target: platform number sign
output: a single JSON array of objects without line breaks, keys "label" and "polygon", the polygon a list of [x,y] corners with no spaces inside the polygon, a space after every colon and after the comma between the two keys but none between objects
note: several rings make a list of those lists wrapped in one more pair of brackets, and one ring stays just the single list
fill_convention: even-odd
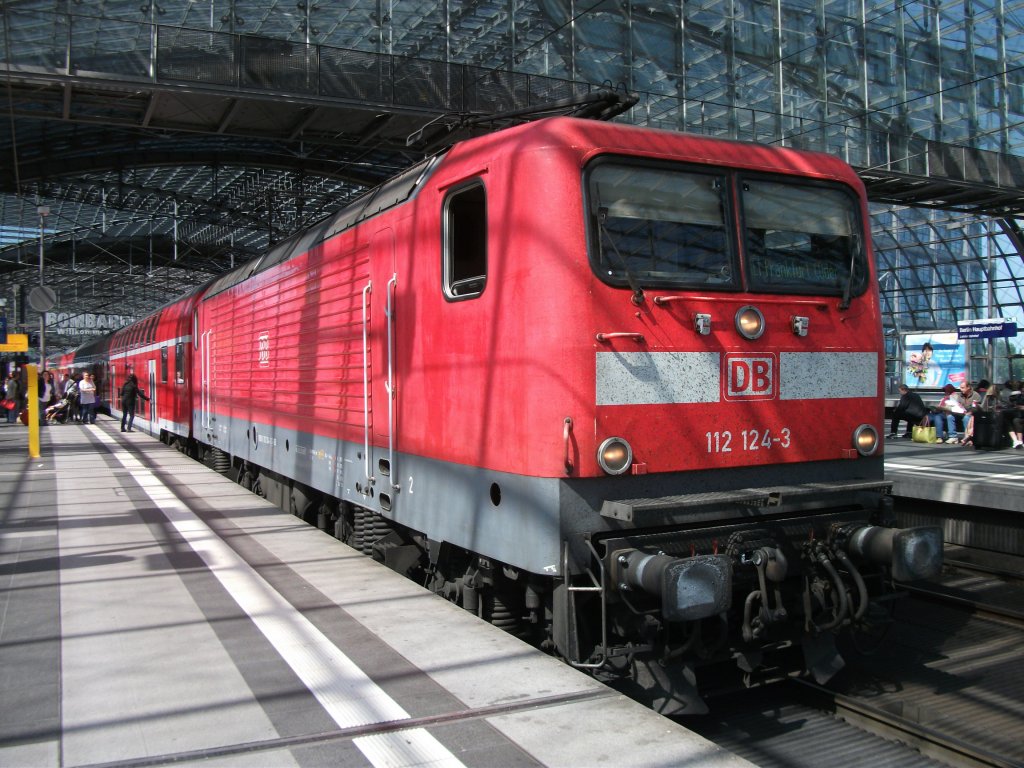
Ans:
[{"label": "platform number sign", "polygon": [[270,367],[270,334],[265,332],[258,335],[258,363],[259,367]]}]

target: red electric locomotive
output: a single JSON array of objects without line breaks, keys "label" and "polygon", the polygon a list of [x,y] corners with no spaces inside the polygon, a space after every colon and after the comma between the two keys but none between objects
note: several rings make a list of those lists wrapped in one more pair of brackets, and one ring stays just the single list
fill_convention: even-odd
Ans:
[{"label": "red electric locomotive", "polygon": [[720,661],[739,667],[749,685],[793,668],[793,651],[820,680],[841,667],[832,636],[871,620],[871,602],[892,581],[931,576],[942,562],[938,528],[895,530],[881,456],[883,347],[863,187],[848,165],[825,155],[568,118],[551,118],[463,142],[411,169],[337,214],[91,350],[110,367],[111,394],[125,364],[146,370],[157,395],[148,425],[168,438],[183,439],[282,506],[331,527],[340,538],[477,613],[604,677],[623,676],[661,711],[703,711],[695,682],[701,670]]}]

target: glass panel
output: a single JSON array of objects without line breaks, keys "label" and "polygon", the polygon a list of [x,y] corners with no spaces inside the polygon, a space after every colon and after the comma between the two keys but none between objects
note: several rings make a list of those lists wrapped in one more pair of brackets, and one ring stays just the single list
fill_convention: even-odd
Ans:
[{"label": "glass panel", "polygon": [[515,35],[515,67],[517,71],[554,77],[570,77],[572,58],[572,15],[570,5],[566,3],[551,4],[541,9],[530,0],[517,0],[514,13]]},{"label": "glass panel", "polygon": [[592,224],[592,259],[599,276],[613,284],[728,287],[733,285],[735,272],[730,256],[725,221],[725,177],[719,175],[608,163],[594,166],[588,179],[589,207]]},{"label": "glass panel", "polygon": [[329,7],[325,8],[314,2],[312,6],[311,20],[316,38],[319,42],[343,48],[372,52],[381,50],[383,39],[386,35],[382,27],[382,20],[378,12],[378,3],[374,0],[334,0]]},{"label": "glass panel", "polygon": [[633,62],[631,68],[633,88],[658,93],[681,93],[685,75],[682,60],[681,27],[679,17],[669,12],[657,12],[652,9],[650,15],[634,13],[630,30]]},{"label": "glass panel", "polygon": [[510,34],[511,30],[507,7],[487,3],[478,5],[470,4],[463,5],[460,12],[451,14],[449,35],[452,61],[462,63],[471,63],[479,66],[500,68],[509,67],[512,48]]},{"label": "glass panel", "polygon": [[[423,59],[447,61],[447,38],[443,31],[448,27],[444,4],[431,0],[406,0],[406,2],[394,3],[390,20],[385,13],[383,28],[385,49],[400,55]],[[387,48],[388,36],[392,37],[391,44],[393,48]]]},{"label": "glass panel", "polygon": [[850,281],[850,266],[854,263],[852,286],[859,293],[865,289],[867,272],[857,216],[857,199],[841,190],[822,187],[805,187],[792,184],[753,180],[746,180],[742,186],[742,203],[750,284],[752,289],[773,292],[843,293]]},{"label": "glass panel", "polygon": [[590,83],[629,83],[629,76],[626,65],[626,55],[628,51],[627,19],[619,4],[610,0],[602,0],[589,6],[586,13],[578,16],[575,21],[576,65],[576,78]]}]

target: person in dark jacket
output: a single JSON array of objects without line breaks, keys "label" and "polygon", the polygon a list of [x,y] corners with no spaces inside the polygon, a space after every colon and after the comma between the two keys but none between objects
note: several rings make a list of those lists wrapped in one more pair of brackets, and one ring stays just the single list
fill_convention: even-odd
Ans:
[{"label": "person in dark jacket", "polygon": [[148,396],[142,392],[138,385],[138,381],[135,374],[130,374],[122,387],[120,392],[122,413],[121,426],[121,432],[132,431],[132,427],[134,420],[138,398],[148,401]]},{"label": "person in dark jacket", "polygon": [[912,437],[912,429],[914,425],[920,424],[929,412],[922,399],[916,392],[911,391],[906,385],[902,384],[898,387],[901,394],[900,400],[894,408],[889,437],[896,438],[898,434],[900,421],[906,421],[907,425],[904,437],[908,438]]},{"label": "person in dark jacket", "polygon": [[21,410],[22,396],[18,374],[12,371],[8,376],[5,392],[5,398],[14,404],[11,409],[6,411],[6,418],[9,423],[16,423]]}]

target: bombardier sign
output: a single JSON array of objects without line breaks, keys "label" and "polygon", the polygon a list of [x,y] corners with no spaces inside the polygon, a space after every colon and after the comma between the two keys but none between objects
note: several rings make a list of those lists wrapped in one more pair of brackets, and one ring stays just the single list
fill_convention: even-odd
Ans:
[{"label": "bombardier sign", "polygon": [[135,321],[135,316],[86,314],[77,313],[47,312],[45,316],[46,327],[48,332],[71,336],[95,336],[104,335],[119,329]]}]

